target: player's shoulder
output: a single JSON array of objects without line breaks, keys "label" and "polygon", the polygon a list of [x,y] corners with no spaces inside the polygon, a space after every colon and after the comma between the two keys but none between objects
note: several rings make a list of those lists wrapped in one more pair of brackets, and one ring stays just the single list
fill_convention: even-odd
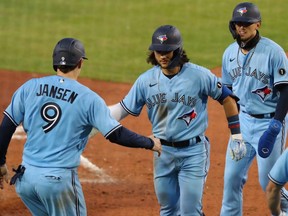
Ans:
[{"label": "player's shoulder", "polygon": [[268,50],[283,51],[283,48],[277,43],[271,39],[266,37],[261,37],[260,41],[259,42],[259,47],[261,47],[263,49]]},{"label": "player's shoulder", "polygon": [[183,71],[190,71],[197,74],[201,75],[202,74],[209,73],[211,72],[210,69],[207,68],[198,64],[190,62],[188,62],[184,64],[182,68]]},{"label": "player's shoulder", "polygon": [[137,79],[137,80],[141,81],[140,80],[144,81],[146,80],[150,80],[151,78],[153,79],[157,77],[161,71],[161,70],[160,66],[153,66],[153,67],[148,69],[144,72],[139,75]]},{"label": "player's shoulder", "polygon": [[224,57],[226,55],[230,55],[230,53],[233,54],[237,52],[239,48],[239,46],[237,42],[236,41],[228,45],[224,51],[224,55],[223,53]]}]

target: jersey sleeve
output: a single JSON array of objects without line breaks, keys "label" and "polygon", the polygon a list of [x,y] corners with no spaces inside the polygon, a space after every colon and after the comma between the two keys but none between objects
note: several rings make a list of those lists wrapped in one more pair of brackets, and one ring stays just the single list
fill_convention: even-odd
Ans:
[{"label": "jersey sleeve", "polygon": [[24,118],[25,106],[27,95],[27,91],[29,91],[29,86],[33,86],[33,79],[32,79],[23,84],[22,86],[17,89],[13,95],[10,103],[4,112],[5,115],[17,126],[22,122]]},{"label": "jersey sleeve", "polygon": [[118,128],[122,125],[111,116],[110,111],[105,102],[100,96],[96,95],[97,96],[93,98],[90,105],[88,116],[91,125],[101,132],[104,137],[108,138],[106,137]]},{"label": "jersey sleeve", "polygon": [[272,54],[271,63],[273,71],[274,77],[274,86],[276,86],[280,84],[288,84],[288,61],[285,52],[281,49]]},{"label": "jersey sleeve", "polygon": [[228,87],[231,88],[232,86],[233,81],[230,75],[229,76],[229,71],[228,71],[226,66],[228,65],[227,62],[229,61],[229,57],[228,56],[227,51],[225,51],[222,58],[222,66],[221,71],[222,83]]},{"label": "jersey sleeve", "polygon": [[217,100],[221,97],[222,93],[222,83],[221,79],[214,74],[209,70],[204,68],[201,74],[203,74],[204,75],[201,80],[202,91],[203,91],[202,93],[211,97],[216,100]]},{"label": "jersey sleeve", "polygon": [[145,105],[145,101],[143,95],[145,95],[145,91],[142,89],[145,89],[143,82],[140,76],[135,82],[128,93],[120,103],[125,110],[130,114],[134,116],[136,116],[140,115],[141,112],[144,105]]},{"label": "jersey sleeve", "polygon": [[276,184],[280,185],[284,185],[288,180],[288,149],[286,149],[279,158],[276,162],[273,167],[270,171],[269,176],[268,174],[269,179],[275,183]]}]

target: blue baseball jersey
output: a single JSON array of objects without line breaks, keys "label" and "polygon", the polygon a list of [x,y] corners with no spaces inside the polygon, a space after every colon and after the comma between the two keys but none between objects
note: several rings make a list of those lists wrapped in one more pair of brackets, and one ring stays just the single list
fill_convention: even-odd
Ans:
[{"label": "blue baseball jersey", "polygon": [[146,107],[149,119],[152,124],[153,134],[158,138],[170,141],[178,141],[187,140],[199,135],[203,135],[207,127],[208,122],[207,115],[207,104],[208,96],[217,99],[222,95],[222,89],[221,80],[214,75],[210,70],[192,63],[185,63],[179,73],[170,79],[163,74],[159,66],[155,66],[139,76],[129,92],[121,102],[121,104],[126,111],[132,115],[137,116],[139,115],[144,105],[146,105]]},{"label": "blue baseball jersey", "polygon": [[235,42],[226,49],[223,56],[222,79],[223,84],[232,87],[235,95],[240,99],[238,103],[241,105],[241,109],[250,114],[262,114],[275,112],[275,110],[279,97],[274,87],[280,84],[288,84],[288,64],[286,55],[283,49],[277,44],[268,38],[262,37],[261,38],[256,47],[251,50],[245,56],[241,51],[238,44]]},{"label": "blue baseball jersey", "polygon": [[279,158],[276,162],[273,167],[270,171],[269,175],[267,176],[271,179],[270,180],[279,185],[285,185],[288,180],[288,149],[286,149]]},{"label": "blue baseball jersey", "polygon": [[87,144],[88,136],[93,126],[96,128],[106,137],[113,131],[122,125],[110,116],[110,112],[103,99],[94,92],[85,86],[74,80],[55,75],[41,78],[32,79],[23,84],[14,94],[10,104],[4,112],[14,123],[17,126],[22,123],[24,129],[27,134],[27,138],[23,152],[23,162],[32,165],[42,167],[65,167],[69,168],[76,167],[80,164],[80,156]]}]

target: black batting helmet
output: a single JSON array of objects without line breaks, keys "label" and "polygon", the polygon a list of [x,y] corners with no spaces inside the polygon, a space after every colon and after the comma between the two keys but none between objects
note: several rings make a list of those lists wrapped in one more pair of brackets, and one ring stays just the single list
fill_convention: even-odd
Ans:
[{"label": "black batting helmet", "polygon": [[239,4],[234,8],[233,12],[231,22],[237,22],[254,23],[259,22],[261,21],[261,17],[260,12],[258,8],[255,4],[248,2],[244,2]]},{"label": "black batting helmet", "polygon": [[150,46],[149,45],[149,50],[156,51],[165,51],[163,52],[173,51],[179,48],[183,49],[182,48],[182,38],[180,33],[178,29],[175,27],[171,25],[165,25],[158,27],[155,31],[152,36],[152,42]]},{"label": "black batting helmet", "polygon": [[87,59],[85,53],[84,47],[80,41],[76,39],[72,38],[62,38],[56,45],[53,52],[53,67],[56,72],[57,70],[57,66],[64,66],[62,65],[69,66],[76,66],[82,58],[83,59]]}]

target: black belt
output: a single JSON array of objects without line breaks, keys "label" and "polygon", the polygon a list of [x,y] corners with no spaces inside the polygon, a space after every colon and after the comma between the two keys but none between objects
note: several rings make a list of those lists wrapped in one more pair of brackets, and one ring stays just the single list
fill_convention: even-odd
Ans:
[{"label": "black belt", "polygon": [[266,114],[248,114],[251,116],[255,118],[261,119],[266,118],[273,118],[275,115],[275,113],[268,113]]},{"label": "black belt", "polygon": [[[168,141],[161,139],[160,140],[161,144],[167,146],[182,148],[184,147],[188,147],[190,143],[190,140],[187,140],[175,142]],[[201,140],[200,136],[197,136],[191,139],[195,139],[195,143],[201,142]]]}]

